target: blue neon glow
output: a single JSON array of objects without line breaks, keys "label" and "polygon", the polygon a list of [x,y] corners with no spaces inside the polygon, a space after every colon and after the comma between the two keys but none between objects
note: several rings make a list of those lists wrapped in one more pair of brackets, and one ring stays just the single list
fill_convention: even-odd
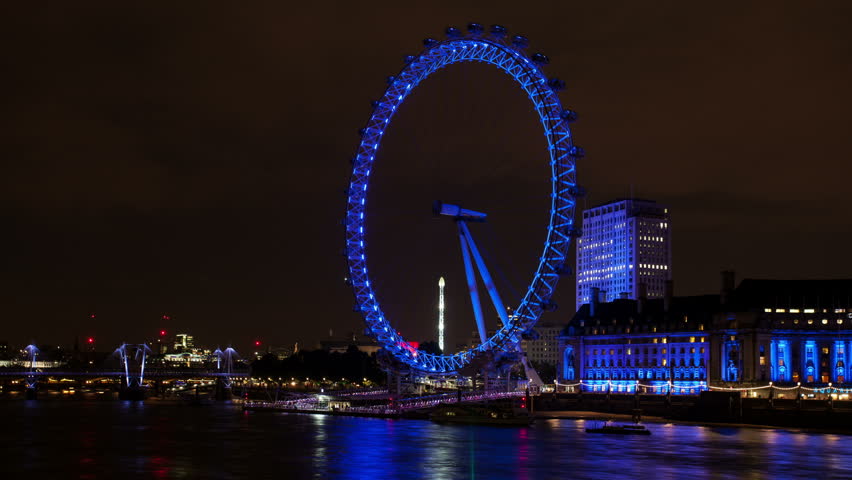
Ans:
[{"label": "blue neon glow", "polygon": [[[550,156],[547,160],[551,167],[551,205],[544,251],[527,293],[515,311],[515,315],[502,328],[473,351],[466,351],[453,355],[433,355],[418,351],[417,360],[393,347],[402,339],[398,335],[376,334],[378,343],[393,351],[399,359],[417,369],[446,373],[453,372],[469,363],[476,355],[494,348],[501,349],[518,340],[516,332],[530,330],[541,314],[541,305],[550,299],[559,276],[552,275],[564,262],[570,249],[570,235],[565,234],[573,224],[575,199],[570,189],[576,185],[575,148],[567,121],[563,121],[563,109],[557,94],[545,86],[547,78],[539,67],[529,63],[528,59],[511,45],[498,38],[493,39],[454,37],[442,42],[430,43],[426,50],[409,61],[388,85],[381,99],[376,102],[355,158],[351,177],[352,193],[348,201],[346,220],[346,247],[364,245],[365,201],[369,174],[375,157],[371,154],[380,146],[383,130],[376,127],[387,124],[410,90],[431,74],[448,65],[465,62],[481,62],[493,65],[512,77],[526,93],[533,104],[543,126]],[[388,332],[389,324],[381,312],[368,280],[365,259],[351,253],[346,255],[356,301],[371,332]]]},{"label": "blue neon glow", "polygon": [[740,342],[735,339],[725,341],[723,351],[723,356],[721,360],[722,372],[723,372],[722,381],[737,382],[741,381],[742,359]]}]

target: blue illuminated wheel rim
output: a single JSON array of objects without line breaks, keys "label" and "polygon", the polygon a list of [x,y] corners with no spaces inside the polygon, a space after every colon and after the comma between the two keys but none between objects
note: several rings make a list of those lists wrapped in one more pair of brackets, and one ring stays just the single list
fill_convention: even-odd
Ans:
[{"label": "blue illuminated wheel rim", "polygon": [[[564,266],[572,238],[581,234],[573,222],[576,200],[583,192],[576,182],[576,160],[583,155],[582,149],[574,145],[569,126],[577,117],[573,111],[563,109],[557,93],[565,85],[559,79],[547,79],[542,69],[548,58],[540,54],[527,56],[523,50],[527,43],[524,37],[517,36],[509,40],[503,27],[493,26],[487,35],[478,24],[470,24],[466,36],[454,28],[447,29],[448,39],[442,41],[424,40],[425,50],[418,55],[405,57],[405,67],[395,76],[388,78],[388,86],[380,100],[373,103],[374,109],[366,126],[360,131],[361,141],[352,162],[353,168],[347,195],[347,209],[345,219],[346,255],[349,274],[348,280],[354,291],[357,309],[364,317],[368,332],[382,347],[416,371],[439,374],[451,374],[469,364],[476,357],[488,351],[513,351],[522,334],[532,328],[542,313],[555,307],[551,300],[557,281],[568,269]],[[383,314],[369,278],[366,257],[366,205],[370,173],[384,133],[391,119],[410,92],[426,77],[445,66],[462,62],[482,62],[496,66],[516,80],[531,100],[544,128],[548,146],[552,188],[549,223],[540,262],[524,297],[507,324],[479,346],[451,355],[435,355],[411,348]]]}]

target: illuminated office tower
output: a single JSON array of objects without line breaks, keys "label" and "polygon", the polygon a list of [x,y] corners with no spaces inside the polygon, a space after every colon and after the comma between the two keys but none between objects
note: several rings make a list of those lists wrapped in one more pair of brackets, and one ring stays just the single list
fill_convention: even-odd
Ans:
[{"label": "illuminated office tower", "polygon": [[601,295],[600,302],[608,302],[620,298],[636,299],[644,293],[647,298],[661,298],[665,296],[667,283],[671,278],[671,242],[669,213],[667,208],[649,200],[633,199],[620,199],[583,211],[582,236],[577,243],[577,274],[576,307],[589,303],[593,288],[597,288]]}]

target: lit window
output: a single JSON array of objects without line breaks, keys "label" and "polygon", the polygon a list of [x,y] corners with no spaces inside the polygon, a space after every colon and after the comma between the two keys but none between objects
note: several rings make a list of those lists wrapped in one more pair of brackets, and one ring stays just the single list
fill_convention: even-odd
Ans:
[{"label": "lit window", "polygon": [[695,343],[695,337],[690,337],[689,341],[691,342],[689,343]]},{"label": "lit window", "polygon": [[800,313],[800,309],[789,309],[789,313]]},{"label": "lit window", "polygon": [[766,313],[771,313],[772,311],[772,309],[770,308],[765,308],[764,311]]},{"label": "lit window", "polygon": [[785,313],[785,309],[777,308],[775,309],[775,313]]},{"label": "lit window", "polygon": [[813,324],[813,319],[808,319],[807,322],[809,325],[812,324]]},{"label": "lit window", "polygon": [[815,313],[815,310],[812,308],[806,308],[805,310],[804,308],[804,313]]}]

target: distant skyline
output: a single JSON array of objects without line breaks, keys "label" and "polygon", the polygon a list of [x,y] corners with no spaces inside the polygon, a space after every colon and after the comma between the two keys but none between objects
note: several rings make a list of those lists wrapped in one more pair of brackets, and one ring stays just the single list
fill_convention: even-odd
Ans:
[{"label": "distant skyline", "polygon": [[[45,9],[14,4],[0,22],[0,48],[7,63],[0,174],[0,218],[3,222],[0,293],[4,317],[0,340],[64,345],[92,335],[102,344],[145,341],[162,329],[189,332],[204,344],[313,345],[332,329],[337,334],[364,330],[344,278],[342,214],[351,158],[371,106],[406,55],[419,53],[424,37],[442,38],[445,27],[499,23],[530,38],[529,51],[549,56],[548,74],[566,80],[561,102],[580,113],[572,133],[588,155],[578,163],[578,179],[590,192],[580,209],[629,195],[655,200],[671,208],[674,294],[716,293],[721,269],[735,269],[738,278],[852,278],[852,257],[846,253],[852,228],[846,209],[852,139],[846,131],[852,104],[852,35],[847,25],[852,5],[839,1],[805,5],[792,2],[685,4],[681,2],[621,3],[557,2],[538,9],[512,2],[490,2],[487,8],[454,3],[407,4],[205,5],[58,4]],[[545,141],[529,102],[510,78],[485,65],[456,65],[429,78],[413,93],[396,118],[377,161],[369,208],[370,261],[383,307],[408,340],[437,340],[437,278],[446,278],[446,343],[466,342],[474,328],[458,245],[451,222],[431,217],[430,203],[438,198],[488,212],[490,223],[473,228],[509,306],[525,288],[542,246],[548,195]],[[559,310],[541,321],[566,323],[573,312],[574,277],[567,277],[558,287]]]}]

